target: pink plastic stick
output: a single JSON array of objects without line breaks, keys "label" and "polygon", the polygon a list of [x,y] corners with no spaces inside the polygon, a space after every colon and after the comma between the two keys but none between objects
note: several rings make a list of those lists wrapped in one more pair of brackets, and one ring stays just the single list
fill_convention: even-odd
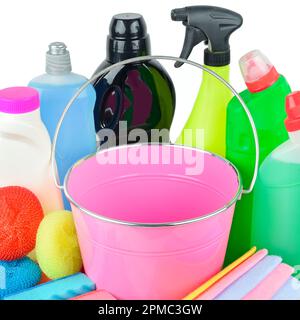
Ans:
[{"label": "pink plastic stick", "polygon": [[209,289],[199,296],[196,300],[212,300],[235,281],[238,279],[247,272],[260,261],[268,254],[268,251],[265,249],[259,251],[236,268],[234,269],[228,274],[215,284]]},{"label": "pink plastic stick", "polygon": [[112,296],[112,295],[107,292],[103,290],[98,290],[100,291],[93,291],[83,295],[75,297],[69,300],[118,300]]},{"label": "pink plastic stick", "polygon": [[254,289],[245,296],[242,300],[271,300],[272,298],[277,292],[288,280],[293,273],[295,269],[290,266],[285,264],[281,264],[276,268]]}]

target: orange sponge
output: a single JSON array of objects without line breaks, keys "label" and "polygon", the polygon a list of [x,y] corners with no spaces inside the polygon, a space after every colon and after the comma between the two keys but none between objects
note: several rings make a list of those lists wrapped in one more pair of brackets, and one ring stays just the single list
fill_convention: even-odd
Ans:
[{"label": "orange sponge", "polygon": [[30,191],[21,187],[14,186],[8,187],[0,188],[0,260],[4,260],[9,261],[19,259],[25,256],[35,248],[36,236],[39,225],[44,216],[41,204],[35,195]]}]

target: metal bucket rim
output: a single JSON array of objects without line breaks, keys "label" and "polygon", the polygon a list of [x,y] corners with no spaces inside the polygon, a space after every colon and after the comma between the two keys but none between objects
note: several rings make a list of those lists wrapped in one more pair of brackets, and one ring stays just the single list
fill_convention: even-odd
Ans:
[{"label": "metal bucket rim", "polygon": [[[65,177],[64,182],[64,191],[67,198],[77,209],[91,217],[104,222],[133,227],[155,228],[162,227],[172,227],[199,222],[213,217],[226,211],[236,203],[239,199],[242,193],[243,187],[240,173],[236,166],[228,160],[214,153],[208,151],[187,146],[167,143],[141,143],[139,144],[125,145],[112,147],[112,148],[101,150],[95,153],[89,155],[81,159],[74,164],[68,171]],[[234,197],[226,204],[221,208],[211,213],[202,216],[197,218],[188,219],[179,221],[162,223],[148,223],[132,222],[109,218],[100,214],[94,212],[83,207],[76,201],[73,198],[68,191],[68,185],[70,176],[73,169],[74,168],[84,161],[95,156],[99,153],[107,151],[119,150],[119,149],[145,146],[146,145],[173,146],[173,147],[192,150],[199,151],[205,154],[215,157],[219,159],[231,167],[234,171],[238,180],[238,189]]]}]

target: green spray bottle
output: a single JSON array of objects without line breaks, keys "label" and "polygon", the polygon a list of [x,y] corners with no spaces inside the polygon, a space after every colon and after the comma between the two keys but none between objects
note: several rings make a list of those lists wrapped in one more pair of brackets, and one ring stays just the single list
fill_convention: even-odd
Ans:
[{"label": "green spray bottle", "polygon": [[[259,141],[260,165],[265,159],[275,148],[288,139],[288,135],[284,125],[284,119],[286,118],[285,107],[285,101],[286,97],[291,91],[290,86],[284,76],[280,75],[266,56],[258,50],[254,50],[243,56],[240,60],[240,65],[241,71],[248,89],[240,93],[248,108],[252,116],[257,130]],[[255,146],[251,128],[245,115],[242,107],[238,100],[233,98],[228,105],[227,114],[226,153],[226,158],[232,162],[239,170],[243,179],[243,185],[248,188],[253,174],[255,162]],[[239,257],[251,247],[251,230],[253,199],[253,193],[248,194],[244,194],[241,200],[237,203],[235,210],[225,263],[228,264],[235,260]]]},{"label": "green spray bottle", "polygon": [[[183,49],[180,57],[187,59],[195,46],[204,41],[208,46],[204,52],[204,65],[229,82],[230,66],[230,50],[229,41],[230,35],[242,25],[243,21],[242,17],[237,13],[223,8],[210,6],[191,6],[172,10],[171,16],[173,21],[181,21],[186,28],[186,34]],[[206,72],[203,72],[203,80],[195,103],[191,114],[180,136],[176,143],[200,148],[220,155],[225,156],[226,111],[228,103],[232,97],[231,92],[221,83],[214,77]],[[177,62],[174,66],[179,67],[183,64]]]}]

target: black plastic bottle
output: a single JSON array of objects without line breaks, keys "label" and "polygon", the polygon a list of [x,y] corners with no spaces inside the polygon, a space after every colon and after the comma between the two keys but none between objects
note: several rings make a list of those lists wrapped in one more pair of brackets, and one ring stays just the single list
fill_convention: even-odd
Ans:
[{"label": "black plastic bottle", "polygon": [[[158,61],[152,60],[144,62],[131,64],[124,66],[118,67],[100,77],[93,83],[97,96],[94,112],[95,124],[96,132],[98,136],[98,143],[101,147],[105,141],[100,133],[102,129],[107,128],[112,129],[116,134],[116,144],[143,142],[143,138],[135,138],[128,136],[132,130],[137,128],[144,129],[147,134],[146,136],[149,142],[151,129],[170,129],[175,110],[175,90],[171,78]],[[146,24],[144,18],[139,14],[127,13],[113,16],[110,26],[109,34],[107,38],[107,55],[106,60],[97,68],[96,73],[115,63],[134,57],[149,55],[151,54],[150,38],[147,32]],[[152,136],[151,142],[167,142],[159,139]],[[126,122],[127,130],[124,130],[124,121]],[[120,126],[120,121],[123,121],[123,127]]]}]

